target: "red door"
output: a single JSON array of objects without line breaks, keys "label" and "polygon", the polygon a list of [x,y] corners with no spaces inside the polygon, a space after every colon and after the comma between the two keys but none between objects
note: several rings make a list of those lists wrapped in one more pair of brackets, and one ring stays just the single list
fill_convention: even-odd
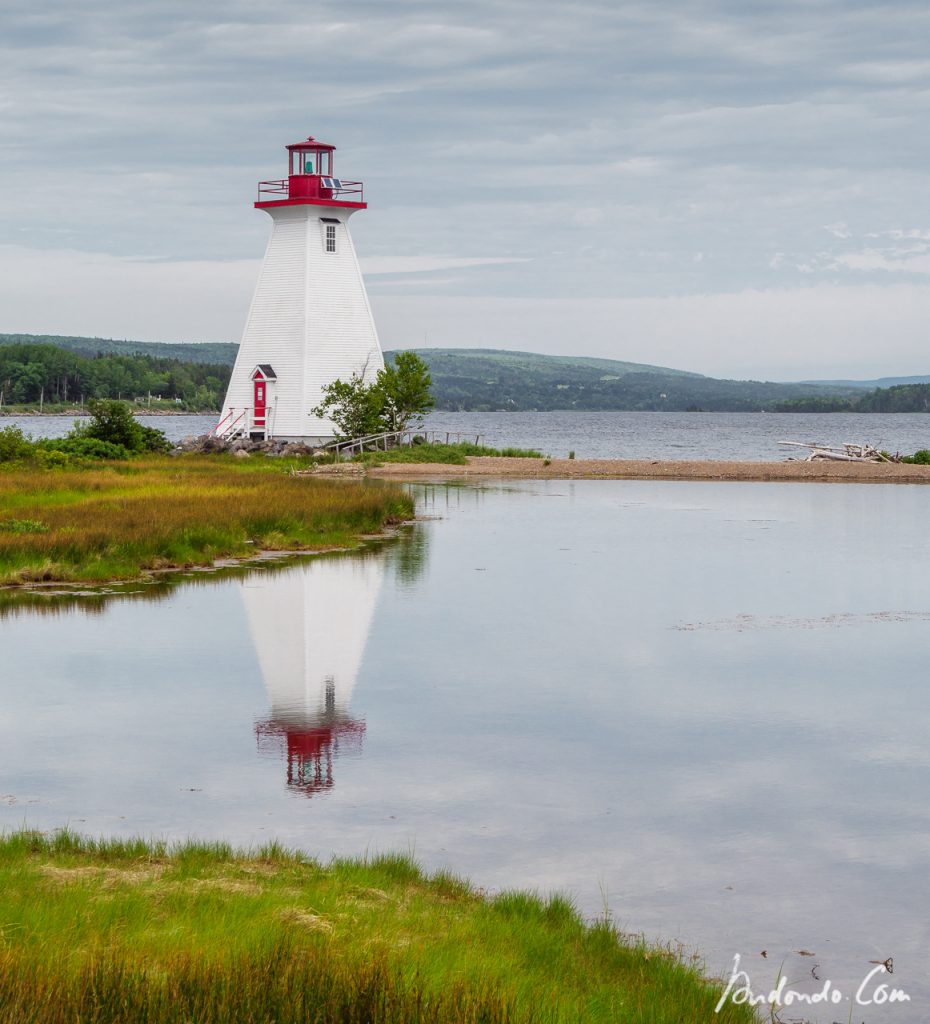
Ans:
[{"label": "red door", "polygon": [[254,379],[254,423],[256,427],[264,427],[266,419],[266,383],[264,379]]}]

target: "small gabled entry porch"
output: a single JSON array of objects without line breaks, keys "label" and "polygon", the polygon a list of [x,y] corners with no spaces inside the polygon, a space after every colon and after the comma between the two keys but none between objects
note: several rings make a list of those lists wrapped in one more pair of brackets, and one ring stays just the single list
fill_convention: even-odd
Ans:
[{"label": "small gabled entry porch", "polygon": [[272,393],[278,377],[270,364],[258,364],[250,376],[253,387],[253,402],[248,433],[251,440],[262,440],[272,437],[274,406]]}]

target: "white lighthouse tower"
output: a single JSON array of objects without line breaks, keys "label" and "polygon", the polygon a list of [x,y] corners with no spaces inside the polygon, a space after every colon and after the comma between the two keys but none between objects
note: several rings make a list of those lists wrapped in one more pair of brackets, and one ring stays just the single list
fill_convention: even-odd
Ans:
[{"label": "white lighthouse tower", "polygon": [[311,138],[289,146],[289,171],[287,179],[259,182],[257,207],[271,215],[273,226],[216,434],[224,438],[281,439],[317,444],[333,439],[334,424],[311,413],[323,398],[323,388],[337,379],[347,380],[355,372],[371,384],[385,364],[348,226],[350,215],[365,207],[362,183],[334,178],[333,156],[335,147]]},{"label": "white lighthouse tower", "polygon": [[286,760],[287,786],[308,796],[332,789],[334,761],[341,755],[360,753],[366,722],[352,713],[350,706],[383,580],[384,564],[379,557],[358,556],[351,558],[319,558],[283,572],[253,575],[241,581],[241,592],[259,664],[270,702],[270,715],[255,726],[259,751]]}]

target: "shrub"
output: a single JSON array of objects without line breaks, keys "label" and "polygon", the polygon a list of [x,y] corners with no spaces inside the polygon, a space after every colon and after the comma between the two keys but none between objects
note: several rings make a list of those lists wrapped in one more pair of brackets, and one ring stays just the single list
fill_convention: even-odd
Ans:
[{"label": "shrub", "polygon": [[63,451],[49,448],[44,448],[37,445],[34,453],[36,464],[41,468],[46,469],[63,468],[73,466],[74,461],[70,455]]},{"label": "shrub", "polygon": [[90,436],[76,436],[72,433],[65,437],[39,442],[39,446],[49,453],[56,452],[79,459],[102,460],[124,460],[130,457],[130,453],[125,446]]},{"label": "shrub", "polygon": [[144,451],[156,453],[163,453],[172,450],[172,444],[162,430],[139,424],[142,433],[143,447]]},{"label": "shrub", "polygon": [[142,439],[141,426],[134,420],[129,404],[120,401],[107,399],[91,399],[87,406],[92,418],[85,424],[77,424],[68,436],[69,439],[88,438],[122,446],[126,451],[142,451]]},{"label": "shrub", "polygon": [[120,446],[129,453],[148,451],[158,452],[168,450],[170,445],[163,432],[154,428],[141,426],[133,417],[131,408],[127,403],[109,399],[92,399],[87,403],[92,419],[85,425],[77,425],[68,438],[89,438]]},{"label": "shrub", "polygon": [[920,449],[911,456],[907,456],[902,459],[902,462],[912,464],[926,465],[930,464],[930,450],[926,449]]},{"label": "shrub", "polygon": [[66,437],[33,441],[25,436],[19,427],[10,426],[0,430],[0,463],[30,462],[44,469],[63,468],[88,462],[122,460],[142,452],[167,452],[172,446],[163,432],[136,422],[127,403],[104,399],[95,399],[87,403],[93,417],[87,424],[76,424]]},{"label": "shrub", "polygon": [[0,462],[14,462],[30,457],[33,451],[33,445],[23,434],[21,429],[15,426],[9,426],[0,431]]}]

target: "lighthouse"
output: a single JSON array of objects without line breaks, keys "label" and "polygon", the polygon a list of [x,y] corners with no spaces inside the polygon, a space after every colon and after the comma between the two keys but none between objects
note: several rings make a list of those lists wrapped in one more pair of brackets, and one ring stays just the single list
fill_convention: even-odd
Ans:
[{"label": "lighthouse", "polygon": [[352,713],[351,703],[382,583],[384,568],[382,560],[374,555],[360,555],[349,558],[319,558],[279,573],[259,574],[243,580],[240,587],[249,627],[270,704],[269,715],[254,725],[259,752],[285,760],[287,788],[310,797],[334,787],[334,761],[341,756],[360,754],[366,728],[364,719]]},{"label": "lighthouse", "polygon": [[288,154],[288,177],[259,182],[255,208],[267,212],[272,220],[272,231],[247,319],[216,434],[227,439],[282,440],[319,444],[334,438],[334,423],[312,412],[323,400],[323,389],[336,379],[347,380],[356,373],[367,383],[373,383],[385,364],[349,229],[349,218],[366,207],[362,183],[335,177],[334,146],[310,138],[286,147]]}]

